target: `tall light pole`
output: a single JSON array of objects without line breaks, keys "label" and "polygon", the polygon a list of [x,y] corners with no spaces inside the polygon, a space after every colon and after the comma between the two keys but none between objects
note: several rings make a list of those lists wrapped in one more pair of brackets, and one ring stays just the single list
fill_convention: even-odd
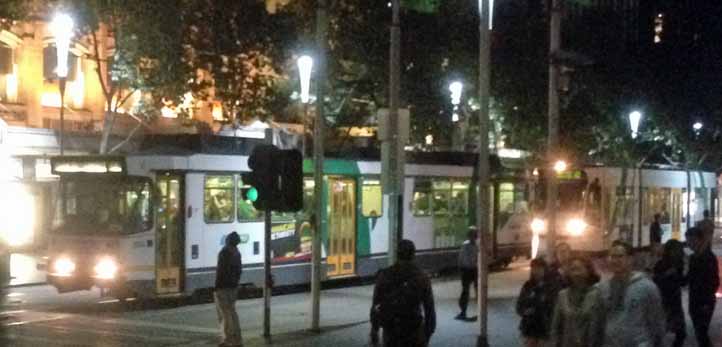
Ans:
[{"label": "tall light pole", "polygon": [[400,27],[400,0],[392,0],[392,20],[390,34],[389,73],[389,108],[387,126],[388,124],[388,143],[386,156],[382,152],[382,171],[386,172],[386,178],[383,182],[384,196],[388,198],[388,264],[393,265],[397,259],[397,248],[399,240],[402,236],[402,210],[401,206],[404,165],[404,150],[400,140],[399,131],[400,81],[401,76],[400,45],[401,32]]},{"label": "tall light pole", "polygon": [[[548,168],[558,155],[559,117],[560,110],[559,93],[560,65],[556,58],[560,51],[561,45],[561,0],[551,0],[550,37],[549,55],[548,110],[548,125],[547,158]],[[548,256],[553,256],[556,245],[556,232],[557,226],[556,216],[558,196],[558,180],[556,174],[550,170],[546,171],[551,173],[547,176],[546,196],[547,236],[547,248]]]},{"label": "tall light pole", "polygon": [[314,168],[314,210],[315,220],[312,241],[311,287],[312,297],[311,331],[320,332],[320,294],[322,273],[321,254],[321,235],[325,224],[323,200],[323,169],[324,151],[323,147],[324,125],[324,107],[326,71],[327,18],[327,0],[317,0],[316,19],[316,57],[317,61],[316,106],[316,116],[314,126],[313,156]]},{"label": "tall light pole", "polygon": [[65,89],[68,72],[68,59],[70,42],[73,34],[73,28],[74,24],[72,18],[66,14],[61,13],[56,15],[50,25],[50,29],[55,39],[57,58],[56,74],[59,80],[60,102],[60,130],[59,139],[60,155],[64,155],[64,99]]},{"label": "tall light pole", "polygon": [[310,82],[313,65],[313,59],[307,55],[303,55],[297,59],[297,64],[299,72],[300,83],[301,91],[300,98],[303,105],[302,132],[302,151],[304,158],[306,155],[306,126],[308,115],[308,104],[310,100]]},{"label": "tall light pole", "polygon": [[488,306],[488,274],[489,258],[487,258],[488,251],[491,247],[491,235],[493,231],[489,221],[490,202],[489,197],[489,178],[490,174],[489,161],[489,111],[490,89],[490,45],[493,11],[493,0],[479,0],[479,85],[478,89],[479,105],[479,136],[478,145],[479,149],[478,168],[479,180],[476,216],[478,237],[480,243],[478,259],[478,291],[477,296],[479,315],[479,335],[477,339],[477,347],[488,347],[488,329],[487,324]]}]

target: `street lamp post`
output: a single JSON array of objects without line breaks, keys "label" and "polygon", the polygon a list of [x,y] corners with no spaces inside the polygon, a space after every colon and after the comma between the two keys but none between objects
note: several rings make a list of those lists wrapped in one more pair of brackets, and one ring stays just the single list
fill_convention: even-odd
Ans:
[{"label": "street lamp post", "polygon": [[458,81],[453,81],[449,86],[449,90],[451,94],[451,101],[453,108],[452,122],[459,122],[459,106],[461,99],[463,88],[463,84]]},{"label": "street lamp post", "polygon": [[[642,215],[641,217],[643,200],[642,183],[642,161],[640,161],[636,168],[637,170],[637,198],[637,206],[638,210],[637,215],[637,243],[640,248],[642,245]],[[630,112],[628,116],[632,139],[636,139],[639,133],[639,129],[640,123],[643,117],[642,112],[635,110]],[[634,243],[632,238],[632,244]]]},{"label": "street lamp post", "polygon": [[73,25],[73,20],[69,15],[60,13],[56,15],[50,25],[50,29],[55,39],[57,58],[57,62],[56,73],[59,80],[60,104],[60,130],[59,139],[60,155],[64,155],[64,99],[65,89],[68,72],[68,58],[70,42],[72,37]]},{"label": "street lamp post", "polygon": [[300,98],[303,105],[302,132],[303,130],[302,139],[302,151],[304,158],[306,155],[306,126],[308,115],[308,104],[310,100],[310,82],[313,65],[313,59],[307,55],[303,55],[297,59],[301,88]]}]

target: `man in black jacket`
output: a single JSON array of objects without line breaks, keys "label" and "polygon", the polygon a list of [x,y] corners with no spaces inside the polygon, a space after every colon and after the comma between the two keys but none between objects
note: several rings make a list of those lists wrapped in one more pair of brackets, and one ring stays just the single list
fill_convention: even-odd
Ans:
[{"label": "man in black jacket", "polygon": [[699,347],[706,347],[711,346],[710,340],[708,334],[710,323],[715,308],[716,300],[715,294],[719,286],[719,276],[717,259],[710,249],[710,245],[704,231],[701,228],[693,227],[686,232],[686,236],[689,247],[693,250],[694,254],[690,257],[688,274],[689,288],[689,313],[694,326],[695,333]]},{"label": "man in black jacket", "polygon": [[237,247],[240,242],[240,237],[235,231],[226,236],[225,245],[219,253],[217,266],[214,296],[219,320],[223,334],[223,342],[219,345],[223,347],[238,346],[242,346],[242,336],[238,317],[235,307],[235,303],[238,293],[238,285],[242,271],[242,264],[241,255]]},{"label": "man in black jacket", "polygon": [[374,346],[378,344],[378,329],[383,328],[383,347],[426,347],[436,327],[436,318],[432,288],[429,278],[413,261],[415,254],[415,246],[411,240],[402,240],[398,246],[398,262],[394,265],[378,272],[371,310],[371,342]]}]

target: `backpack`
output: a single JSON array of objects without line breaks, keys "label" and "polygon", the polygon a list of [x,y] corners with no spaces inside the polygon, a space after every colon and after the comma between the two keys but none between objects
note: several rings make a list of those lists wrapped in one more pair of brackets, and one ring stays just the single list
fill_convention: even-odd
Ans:
[{"label": "backpack", "polygon": [[384,276],[385,283],[379,283],[382,284],[379,302],[374,308],[375,319],[383,329],[415,329],[421,325],[422,319],[419,309],[421,301],[421,295],[414,273],[400,273],[399,269],[392,269],[387,270]]}]

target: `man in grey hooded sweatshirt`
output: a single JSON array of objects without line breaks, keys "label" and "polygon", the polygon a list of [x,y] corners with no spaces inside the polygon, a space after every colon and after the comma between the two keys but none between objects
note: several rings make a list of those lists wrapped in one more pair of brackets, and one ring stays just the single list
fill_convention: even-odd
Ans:
[{"label": "man in grey hooded sweatshirt", "polygon": [[613,276],[599,285],[605,305],[606,325],[604,343],[604,347],[661,347],[665,332],[665,322],[660,293],[654,283],[644,274],[640,272],[632,271],[632,246],[620,241],[615,241],[609,251],[609,267]]}]

